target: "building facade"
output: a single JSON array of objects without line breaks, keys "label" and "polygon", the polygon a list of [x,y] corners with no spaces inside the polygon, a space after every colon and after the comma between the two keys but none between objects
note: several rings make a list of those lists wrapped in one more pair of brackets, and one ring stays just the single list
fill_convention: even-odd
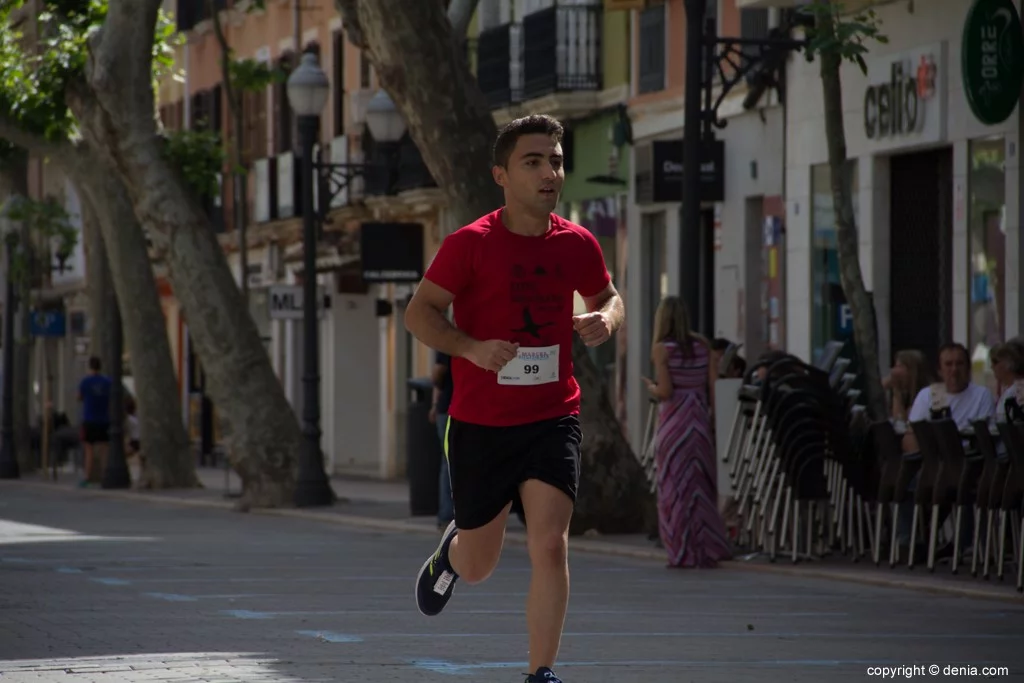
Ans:
[{"label": "building facade", "polygon": [[[367,58],[348,41],[332,3],[274,2],[259,10],[246,10],[241,3],[220,13],[226,38],[236,57],[265,63],[286,77],[306,52],[315,53],[331,84],[331,93],[321,119],[316,153],[321,160],[343,164],[390,164],[394,173],[361,176],[332,198],[322,236],[317,245],[317,279],[325,300],[319,328],[323,446],[328,471],[390,478],[404,473],[405,415],[409,400],[408,379],[429,374],[430,354],[413,344],[401,321],[411,285],[364,281],[361,259],[361,231],[383,223],[415,223],[412,250],[424,253],[422,269],[448,228],[441,196],[409,136],[389,146],[374,141],[366,126],[366,106],[379,88]],[[236,223],[236,202],[232,182],[222,182],[222,194],[207,207],[238,282],[248,284],[250,311],[293,408],[301,415],[302,325],[288,305],[303,279],[298,138],[283,79],[259,92],[245,92],[241,109],[242,128],[237,136],[221,79],[221,51],[205,0],[178,0],[174,9],[179,30],[186,38],[177,62],[185,76],[180,84],[168,79],[160,89],[161,118],[168,130],[210,128],[239,143],[247,175],[245,271]],[[204,390],[200,360],[191,352],[186,319],[168,290],[169,322],[181,377],[183,407],[202,450],[212,448],[217,439],[215,411]]]},{"label": "building facade", "polygon": [[[961,342],[971,351],[977,381],[991,381],[987,359],[990,346],[1022,331],[1019,141],[1021,120],[1018,107],[1000,122],[984,123],[969,105],[963,63],[979,57],[984,45],[965,31],[972,0],[932,0],[922,3],[892,2],[876,8],[887,43],[869,44],[866,75],[851,64],[841,71],[845,125],[863,278],[876,306],[881,362],[887,369],[897,351],[918,348],[936,365],[939,345],[951,341]],[[849,311],[840,288],[821,87],[817,64],[798,57],[789,62],[790,101],[802,103],[788,110],[786,136],[786,348],[804,359],[812,360],[827,340],[851,336]],[[1017,82],[1012,102],[1020,95]]]},{"label": "building facade", "polygon": [[[703,197],[700,245],[681,244],[681,218],[684,170],[682,162],[686,60],[686,12],[683,0],[644,3],[642,8],[632,10],[631,85],[628,109],[632,130],[631,169],[627,215],[628,329],[626,387],[627,430],[634,449],[640,447],[649,407],[642,379],[652,372],[650,353],[656,307],[664,296],[680,294],[681,250],[699,247],[706,270],[701,273],[702,299],[708,302],[706,321],[699,320],[697,311],[690,311],[693,326],[744,343],[747,356],[771,345],[782,347],[785,342],[778,323],[781,309],[771,307],[767,292],[781,293],[778,247],[764,239],[766,224],[773,231],[781,232],[785,114],[774,92],[767,93],[750,106],[746,81],[741,81],[723,100],[717,114],[726,125],[715,133],[716,143],[701,164],[713,169],[713,181],[702,189]],[[778,21],[779,13],[769,8],[740,9],[734,0],[709,0],[708,13],[721,37],[763,38]],[[721,79],[716,79],[715,94],[721,92]]]}]

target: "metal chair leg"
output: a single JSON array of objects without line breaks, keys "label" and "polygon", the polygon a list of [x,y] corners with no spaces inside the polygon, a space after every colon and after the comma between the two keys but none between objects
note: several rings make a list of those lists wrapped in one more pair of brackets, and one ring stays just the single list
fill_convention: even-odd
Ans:
[{"label": "metal chair leg", "polygon": [[985,549],[985,554],[983,566],[983,578],[987,580],[990,578],[989,569],[989,563],[992,556],[993,527],[994,529],[993,520],[994,510],[990,509],[987,516],[987,523]]},{"label": "metal chair leg", "polygon": [[873,559],[876,566],[880,566],[881,539],[883,516],[884,504],[879,502],[877,505],[877,511],[875,524],[875,528],[873,552]]},{"label": "metal chair leg", "polygon": [[792,542],[792,563],[795,564],[798,562],[800,527],[800,500],[798,499],[794,501],[793,508],[794,512],[793,517],[793,522],[792,533],[793,537]]},{"label": "metal chair leg", "polygon": [[891,534],[890,557],[890,568],[894,568],[899,560],[898,528],[899,510],[899,504],[894,502],[892,504],[892,525]]},{"label": "metal chair leg", "polygon": [[1007,518],[1007,511],[1000,509],[999,520],[999,532],[997,550],[998,554],[997,558],[997,576],[1000,581],[1004,579],[1005,542]]},{"label": "metal chair leg", "polygon": [[951,563],[951,570],[954,575],[958,573],[958,566],[960,558],[960,532],[962,520],[963,505],[957,505],[955,513],[954,532],[954,551]]},{"label": "metal chair leg", "polygon": [[973,577],[977,577],[978,573],[978,565],[979,549],[981,545],[981,536],[980,536],[982,512],[979,506],[975,505],[974,508],[975,513],[974,520],[974,531],[972,547],[972,560],[971,573]]},{"label": "metal chair leg", "polygon": [[1019,530],[1021,542],[1019,543],[1018,554],[1018,567],[1017,588],[1018,592],[1024,592],[1024,516],[1022,516],[1021,524]]},{"label": "metal chair leg", "polygon": [[867,535],[867,549],[872,550],[872,559],[873,557],[873,549],[875,546],[875,540],[876,534],[872,523],[871,504],[867,501],[861,499],[861,520]]},{"label": "metal chair leg", "polygon": [[938,521],[939,513],[939,505],[935,504],[932,507],[930,523],[930,529],[927,568],[930,572],[934,572],[936,546],[937,540]]},{"label": "metal chair leg", "polygon": [[915,554],[915,549],[917,537],[917,530],[921,506],[916,504],[915,504],[913,509],[911,534],[910,541],[908,567],[910,569],[914,568]]}]

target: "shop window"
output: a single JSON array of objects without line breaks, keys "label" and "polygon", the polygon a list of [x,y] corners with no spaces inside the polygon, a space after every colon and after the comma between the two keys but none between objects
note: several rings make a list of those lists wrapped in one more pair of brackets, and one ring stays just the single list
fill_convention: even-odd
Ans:
[{"label": "shop window", "polygon": [[974,362],[974,380],[979,383],[993,383],[988,356],[989,349],[1005,338],[1005,251],[1006,247],[1005,164],[1005,142],[1002,137],[975,140],[970,142],[968,187],[969,195],[969,295],[970,299],[969,344]]},{"label": "shop window", "polygon": [[[837,231],[831,184],[832,173],[828,163],[812,167],[811,179],[812,209],[811,271],[812,303],[811,319],[812,337],[812,357],[816,359],[825,345],[832,340],[852,338],[849,316],[844,311],[846,300],[841,285],[837,244]],[[853,201],[855,223],[859,223],[858,195],[859,191],[857,160],[849,160],[849,176]]]}]

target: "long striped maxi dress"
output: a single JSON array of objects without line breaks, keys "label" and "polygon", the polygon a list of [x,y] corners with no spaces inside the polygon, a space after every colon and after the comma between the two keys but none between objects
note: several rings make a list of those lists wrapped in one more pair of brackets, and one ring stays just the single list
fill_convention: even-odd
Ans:
[{"label": "long striped maxi dress", "polygon": [[693,341],[693,355],[685,358],[679,345],[672,341],[666,341],[670,374],[673,386],[673,396],[660,404],[656,447],[658,507],[660,536],[668,557],[669,566],[711,568],[732,556],[724,523],[718,510],[716,463],[708,402],[709,351],[706,346]]}]

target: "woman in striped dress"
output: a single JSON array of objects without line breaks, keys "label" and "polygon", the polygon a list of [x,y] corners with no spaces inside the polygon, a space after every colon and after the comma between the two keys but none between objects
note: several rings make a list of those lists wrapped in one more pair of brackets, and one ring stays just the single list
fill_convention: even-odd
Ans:
[{"label": "woman in striped dress", "polygon": [[685,304],[675,296],[663,299],[656,313],[652,356],[656,380],[646,380],[649,391],[660,403],[656,443],[657,486],[660,538],[668,555],[669,567],[689,567],[710,568],[732,556],[726,530],[718,509],[716,459],[711,421],[714,385],[717,373],[711,362],[710,346],[705,339],[691,331]]}]

